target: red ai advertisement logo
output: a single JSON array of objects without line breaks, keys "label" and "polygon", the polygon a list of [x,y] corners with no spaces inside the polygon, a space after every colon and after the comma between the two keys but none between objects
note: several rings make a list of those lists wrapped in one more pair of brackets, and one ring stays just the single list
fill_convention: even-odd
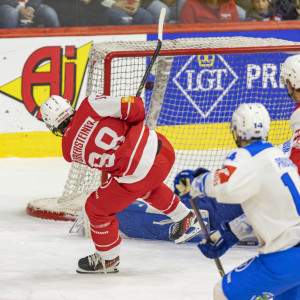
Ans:
[{"label": "red ai advertisement logo", "polygon": [[41,120],[41,115],[39,111],[40,105],[52,95],[59,95],[69,100],[73,107],[76,107],[87,65],[88,59],[88,53],[93,43],[89,43],[77,49],[74,45],[68,45],[63,48],[60,46],[49,46],[40,48],[33,52],[24,63],[23,69],[21,77],[0,87],[0,92],[10,97],[23,103],[30,114],[35,117]]}]

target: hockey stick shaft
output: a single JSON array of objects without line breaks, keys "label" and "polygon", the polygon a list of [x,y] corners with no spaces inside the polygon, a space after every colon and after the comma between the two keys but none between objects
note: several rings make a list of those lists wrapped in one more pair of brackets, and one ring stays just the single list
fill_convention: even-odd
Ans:
[{"label": "hockey stick shaft", "polygon": [[136,97],[140,97],[140,96],[145,85],[146,81],[153,66],[155,62],[160,50],[162,46],[162,37],[163,27],[166,11],[166,9],[162,7],[159,19],[158,28],[158,37],[157,46],[155,51],[152,57],[141,82],[137,92],[136,95]]},{"label": "hockey stick shaft", "polygon": [[[199,211],[199,209],[196,203],[196,198],[192,197],[190,200],[191,205],[194,211],[201,228],[201,230],[206,240],[211,243],[210,235],[209,234],[203,219]],[[219,259],[220,258],[215,258],[214,260],[217,267],[220,275],[222,276],[220,277],[224,277],[225,273],[222,265]]]}]

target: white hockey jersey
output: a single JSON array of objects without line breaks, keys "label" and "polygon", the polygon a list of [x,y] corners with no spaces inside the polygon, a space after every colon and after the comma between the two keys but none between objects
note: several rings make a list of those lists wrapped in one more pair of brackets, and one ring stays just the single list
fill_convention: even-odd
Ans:
[{"label": "white hockey jersey", "polygon": [[[249,222],[252,226],[259,243],[258,248],[261,253],[269,253],[283,250],[292,247],[300,242],[300,179],[297,171],[297,167],[284,155],[280,149],[274,147],[269,143],[265,141],[257,141],[247,146],[234,150],[226,159],[222,168],[209,173],[205,180],[204,185],[205,192],[208,196],[216,198],[218,202],[223,203],[241,204]],[[197,177],[192,184],[194,189],[197,185]]]}]

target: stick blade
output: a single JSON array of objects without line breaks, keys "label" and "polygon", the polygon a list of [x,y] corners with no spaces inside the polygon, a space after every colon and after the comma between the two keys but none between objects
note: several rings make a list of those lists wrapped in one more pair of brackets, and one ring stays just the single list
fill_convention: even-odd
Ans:
[{"label": "stick blade", "polygon": [[158,28],[158,40],[162,41],[162,39],[163,27],[166,13],[166,9],[164,6],[161,10],[159,19]]}]

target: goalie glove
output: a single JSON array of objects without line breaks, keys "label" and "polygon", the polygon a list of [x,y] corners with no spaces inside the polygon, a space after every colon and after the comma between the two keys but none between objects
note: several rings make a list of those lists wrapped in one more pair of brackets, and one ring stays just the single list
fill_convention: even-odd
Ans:
[{"label": "goalie glove", "polygon": [[205,257],[209,258],[214,259],[219,257],[223,255],[230,247],[234,245],[239,241],[237,237],[232,233],[227,221],[223,221],[220,225],[220,227],[214,231],[213,230],[210,234],[210,238],[212,243],[208,242],[205,238],[202,239],[198,245],[198,247]]},{"label": "goalie glove", "polygon": [[200,168],[194,171],[192,170],[183,170],[179,173],[176,176],[174,180],[174,193],[180,197],[182,197],[186,195],[190,192],[191,186],[192,181],[193,183],[194,178],[204,173],[208,173],[208,169]]}]

